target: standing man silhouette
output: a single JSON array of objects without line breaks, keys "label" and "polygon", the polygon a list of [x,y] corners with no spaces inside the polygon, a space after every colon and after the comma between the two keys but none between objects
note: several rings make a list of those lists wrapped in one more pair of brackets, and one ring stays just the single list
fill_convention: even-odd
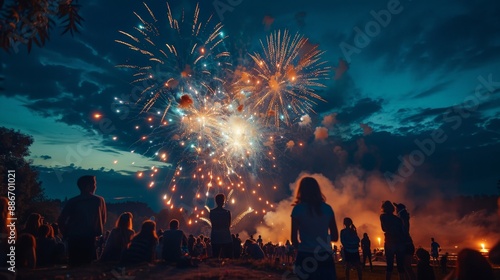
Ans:
[{"label": "standing man silhouette", "polygon": [[223,208],[225,201],[225,195],[221,193],[215,196],[215,200],[217,207],[210,210],[209,216],[212,226],[211,235],[211,239],[213,256],[219,258],[232,258],[232,239],[230,231],[231,221],[231,214],[229,210]]},{"label": "standing man silhouette", "polygon": [[74,266],[76,265],[89,264],[96,258],[95,239],[103,234],[103,227],[106,221],[106,205],[103,197],[95,195],[96,185],[96,176],[86,175],[78,179],[77,184],[80,191],[79,195],[68,200],[58,219],[58,223],[62,232],[68,243],[68,254],[69,264]]}]

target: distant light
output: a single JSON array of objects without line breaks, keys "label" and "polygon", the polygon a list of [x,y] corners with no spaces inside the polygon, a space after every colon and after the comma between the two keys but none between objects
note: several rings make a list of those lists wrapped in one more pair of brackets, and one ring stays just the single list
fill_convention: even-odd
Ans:
[{"label": "distant light", "polygon": [[101,114],[97,113],[95,113],[94,116],[95,119],[99,119],[103,116]]}]

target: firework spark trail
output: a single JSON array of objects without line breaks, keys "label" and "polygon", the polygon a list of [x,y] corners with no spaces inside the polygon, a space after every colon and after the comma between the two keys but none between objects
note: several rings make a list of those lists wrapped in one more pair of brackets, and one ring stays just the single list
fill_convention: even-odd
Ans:
[{"label": "firework spark trail", "polygon": [[328,79],[330,67],[326,66],[326,62],[321,59],[324,52],[320,51],[315,45],[310,44],[308,40],[299,34],[292,36],[285,30],[275,32],[268,36],[265,43],[261,41],[261,46],[264,54],[255,53],[249,55],[255,64],[249,72],[244,72],[240,78],[233,85],[238,92],[248,92],[252,95],[249,99],[251,105],[258,111],[263,111],[267,123],[273,123],[278,127],[281,121],[287,125],[292,125],[292,118],[302,115],[309,112],[314,112],[313,107],[317,101],[326,101],[315,93],[315,88],[324,87],[322,80]]},{"label": "firework spark trail", "polygon": [[255,210],[250,207],[247,210],[241,213],[235,218],[233,219],[231,223],[231,227],[235,227],[246,215],[253,212]]}]

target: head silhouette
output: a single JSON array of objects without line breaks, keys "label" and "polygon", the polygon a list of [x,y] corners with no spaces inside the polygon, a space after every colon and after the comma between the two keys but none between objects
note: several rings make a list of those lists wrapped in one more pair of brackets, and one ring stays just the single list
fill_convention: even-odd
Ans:
[{"label": "head silhouette", "polygon": [[356,230],[356,228],[353,223],[352,219],[348,217],[345,217],[343,221],[343,223],[345,227],[345,228],[349,229]]},{"label": "head silhouette", "polygon": [[319,184],[315,178],[311,177],[305,177],[301,179],[298,187],[296,195],[296,200],[294,204],[305,203],[309,205],[309,209],[314,209],[314,211],[317,215],[321,215],[321,204],[326,200],[320,189]]},{"label": "head silhouette", "polygon": [[353,224],[353,222],[351,218],[347,217],[345,218],[344,218],[343,222],[344,226],[349,227]]},{"label": "head silhouette", "polygon": [[221,193],[220,193],[215,196],[215,201],[218,207],[222,207],[224,205],[225,201],[225,195]]},{"label": "head silhouette", "polygon": [[43,223],[43,219],[41,215],[38,213],[31,213],[28,217],[25,225],[25,229],[27,229],[30,233],[35,234],[38,232],[39,228]]},{"label": "head silhouette", "polygon": [[455,271],[455,275],[458,280],[476,279],[480,279],[491,280],[495,279],[492,268],[485,257],[478,251],[471,249],[466,248],[462,250],[458,253],[457,260],[457,267]]},{"label": "head silhouette", "polygon": [[154,221],[150,220],[147,220],[142,223],[141,230],[136,236],[142,236],[146,238],[150,239],[150,238],[158,240],[158,237],[156,231],[156,224]]},{"label": "head silhouette", "polygon": [[296,203],[301,203],[303,202],[312,204],[316,203],[320,203],[325,201],[325,197],[321,192],[320,187],[316,179],[312,177],[304,177],[300,182],[297,190],[296,199]]},{"label": "head silhouette", "polygon": [[424,263],[429,263],[430,261],[430,256],[429,252],[422,248],[418,248],[415,253],[415,254],[419,260],[420,261]]},{"label": "head silhouette", "polygon": [[178,229],[179,227],[179,221],[176,219],[172,219],[169,224],[170,229]]},{"label": "head silhouette", "polygon": [[81,193],[94,193],[96,189],[96,177],[91,175],[84,175],[79,178],[77,182],[78,188],[79,188]]},{"label": "head silhouette", "polygon": [[397,212],[399,212],[406,209],[406,206],[404,204],[400,203],[399,204],[397,203],[393,203],[393,204],[395,207]]},{"label": "head silhouette", "polygon": [[389,201],[384,201],[382,204],[381,209],[382,213],[389,214],[394,213],[395,209],[394,205]]},{"label": "head silhouette", "polygon": [[127,229],[132,229],[132,221],[133,217],[132,213],[128,212],[123,212],[119,217],[116,223],[116,228]]}]

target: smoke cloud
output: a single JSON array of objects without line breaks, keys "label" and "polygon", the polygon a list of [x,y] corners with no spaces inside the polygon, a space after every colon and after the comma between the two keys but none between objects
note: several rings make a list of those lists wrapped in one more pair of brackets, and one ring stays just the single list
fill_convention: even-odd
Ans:
[{"label": "smoke cloud", "polygon": [[337,114],[338,113],[333,113],[329,115],[327,115],[323,118],[322,125],[324,125],[326,127],[330,128],[337,123],[337,118],[336,120]]},{"label": "smoke cloud", "polygon": [[311,124],[312,120],[310,116],[306,114],[307,115],[302,116],[300,119],[299,125],[302,126],[306,126]]},{"label": "smoke cloud", "polygon": [[[476,212],[460,217],[454,209],[460,206],[446,204],[441,196],[437,193],[425,200],[415,200],[408,197],[408,188],[403,186],[392,192],[379,172],[367,172],[356,167],[350,167],[333,182],[321,174],[311,174],[303,171],[289,187],[293,194],[301,179],[306,176],[314,177],[319,182],[327,203],[331,205],[334,211],[339,232],[343,227],[342,220],[346,217],[352,218],[360,237],[366,232],[370,237],[372,244],[372,249],[379,246],[383,247],[384,237],[380,224],[379,216],[381,203],[386,200],[405,204],[410,214],[411,233],[415,246],[430,249],[430,238],[434,237],[445,251],[456,251],[466,247],[480,250],[481,242],[490,248],[498,241],[498,236],[494,233],[500,231],[499,218],[496,214],[488,214],[484,212]],[[264,217],[264,223],[257,227],[257,234],[261,234],[265,241],[284,242],[290,239],[291,218],[292,204],[294,200],[294,195],[276,204],[275,211],[267,213]],[[380,245],[377,238],[381,239]]]},{"label": "smoke cloud", "polygon": [[324,140],[328,138],[328,129],[324,127],[317,127],[315,130],[314,134],[315,136],[315,140]]}]

